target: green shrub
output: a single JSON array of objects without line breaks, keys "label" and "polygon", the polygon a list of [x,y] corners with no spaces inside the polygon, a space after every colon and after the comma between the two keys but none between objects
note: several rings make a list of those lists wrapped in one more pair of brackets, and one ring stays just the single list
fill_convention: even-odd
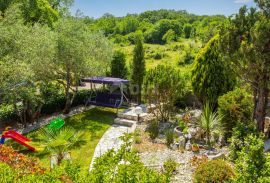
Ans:
[{"label": "green shrub", "polygon": [[246,126],[246,125],[242,123],[238,123],[234,129],[233,127],[233,131],[232,136],[229,140],[230,144],[229,149],[229,157],[231,161],[235,161],[238,157],[238,153],[242,150],[245,145],[244,139],[250,134],[257,134],[257,131],[254,125],[252,126],[253,125]]},{"label": "green shrub", "polygon": [[162,54],[157,52],[157,53],[154,54],[153,57],[155,60],[159,60],[162,59],[163,55]]},{"label": "green shrub", "polygon": [[166,137],[166,143],[169,148],[170,146],[170,145],[174,143],[174,134],[172,130],[169,130],[165,133]]},{"label": "green shrub", "polygon": [[220,97],[219,96],[218,103],[219,107],[218,110],[219,114],[223,116],[223,118],[221,121],[221,125],[223,129],[224,135],[226,139],[232,136],[232,130],[236,125],[236,123],[242,122],[247,125],[249,124],[252,119],[253,105],[252,96],[245,89],[241,89],[239,88],[232,91],[231,91],[224,95]]},{"label": "green shrub", "polygon": [[93,92],[94,91],[88,90],[79,90],[75,96],[74,100],[72,105],[73,107],[81,105],[85,105],[85,104],[87,100],[91,95]]},{"label": "green shrub", "polygon": [[195,172],[193,176],[193,182],[196,183],[217,183],[228,182],[235,174],[233,169],[228,163],[223,160],[213,160],[211,161],[205,162],[199,165]]},{"label": "green shrub", "polygon": [[[263,170],[267,167],[265,166],[267,161],[266,156],[264,150],[264,143],[263,139],[256,135],[252,134],[251,134],[246,137],[244,141],[244,145],[242,149],[238,154],[238,158],[235,162],[236,174],[236,182],[260,182],[258,181],[260,177],[264,177],[266,175],[263,175]],[[268,175],[269,177],[269,173],[267,173]],[[268,181],[269,183],[269,178]]]},{"label": "green shrub", "polygon": [[61,111],[64,108],[65,104],[65,100],[66,102],[64,94],[56,94],[58,95],[54,95],[49,98],[45,101],[45,103],[42,108],[41,111],[42,114],[52,114],[52,113]]},{"label": "green shrub", "polygon": [[151,139],[153,140],[158,137],[159,133],[159,124],[157,120],[152,120],[149,125],[147,130]]},{"label": "green shrub", "polygon": [[[42,108],[41,113],[44,114],[53,114],[51,113],[62,111],[65,105],[66,100],[65,99],[65,95],[60,93],[50,96],[45,102],[45,103]],[[72,106],[73,107],[81,105],[84,105],[86,101],[91,95],[91,93],[94,91],[88,90],[81,90],[77,92],[73,101]]]},{"label": "green shrub", "polygon": [[12,105],[7,104],[4,104],[0,105],[0,121],[9,121],[13,119],[16,119],[17,117],[16,113]]},{"label": "green shrub", "polygon": [[0,182],[5,183],[12,183],[17,179],[15,179],[17,175],[17,174],[11,167],[4,163],[1,163],[0,161]]},{"label": "green shrub", "polygon": [[183,120],[179,120],[179,121],[178,125],[182,132],[186,127],[187,129],[187,126]]},{"label": "green shrub", "polygon": [[141,134],[140,130],[136,129],[134,133],[134,141],[136,144],[140,144],[142,141]]},{"label": "green shrub", "polygon": [[168,159],[163,163],[163,167],[165,171],[166,174],[172,175],[174,171],[175,172],[177,169],[178,163],[172,159],[170,158]]},{"label": "green shrub", "polygon": [[122,138],[124,142],[120,149],[116,152],[114,149],[110,150],[95,160],[92,171],[89,174],[84,182],[99,183],[107,183],[112,182],[116,183],[125,182],[142,182],[140,183],[149,182],[153,183],[155,182],[170,183],[170,175],[160,173],[156,171],[146,167],[144,165],[140,160],[139,155],[133,151],[130,151],[131,145],[129,136],[125,136],[127,137]]}]

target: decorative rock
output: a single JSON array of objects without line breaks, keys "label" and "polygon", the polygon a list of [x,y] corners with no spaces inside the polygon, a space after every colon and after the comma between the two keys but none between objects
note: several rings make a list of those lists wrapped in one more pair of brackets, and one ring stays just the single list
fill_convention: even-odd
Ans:
[{"label": "decorative rock", "polygon": [[219,136],[218,143],[219,147],[220,145],[221,147],[226,145],[225,138],[223,136]]},{"label": "decorative rock", "polygon": [[182,119],[184,115],[185,114],[177,114],[175,117],[178,119]]},{"label": "decorative rock", "polygon": [[186,145],[185,149],[189,151],[190,151],[192,146],[191,145],[190,141],[189,140],[186,144]]},{"label": "decorative rock", "polygon": [[183,137],[179,137],[179,148],[185,148],[186,144],[186,139],[182,136]]},{"label": "decorative rock", "polygon": [[226,157],[224,153],[219,153],[215,155],[211,155],[207,157],[211,160],[219,159],[222,159]]},{"label": "decorative rock", "polygon": [[174,134],[178,136],[178,137],[183,136],[183,134],[179,127],[178,126],[174,128]]},{"label": "decorative rock", "polygon": [[194,138],[196,136],[197,130],[196,128],[189,128],[188,131],[191,136],[191,138]]},{"label": "decorative rock", "polygon": [[185,137],[188,141],[189,140],[192,138],[191,134],[186,134]]},{"label": "decorative rock", "polygon": [[211,149],[213,150],[209,150],[206,154],[209,156],[213,155],[217,155],[218,153],[219,152],[215,149]]},{"label": "decorative rock", "polygon": [[178,148],[178,144],[176,143],[172,144],[170,146],[172,150],[177,150]]}]

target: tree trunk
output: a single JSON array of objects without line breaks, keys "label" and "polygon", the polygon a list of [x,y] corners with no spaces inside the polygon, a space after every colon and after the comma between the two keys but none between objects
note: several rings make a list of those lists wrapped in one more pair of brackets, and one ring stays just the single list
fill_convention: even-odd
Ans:
[{"label": "tree trunk", "polygon": [[64,158],[64,153],[59,153],[57,156],[57,165],[59,166],[62,162],[62,161]]},{"label": "tree trunk", "polygon": [[66,79],[66,83],[65,92],[66,98],[65,107],[63,111],[64,114],[68,114],[70,112],[71,102],[71,96],[70,92],[71,82],[71,76],[70,69],[71,68],[67,67]]},{"label": "tree trunk", "polygon": [[257,124],[257,128],[260,132],[264,132],[264,123],[266,114],[266,110],[268,102],[268,92],[269,92],[267,88],[266,88],[263,87],[258,89],[258,94],[255,110],[255,119]]}]

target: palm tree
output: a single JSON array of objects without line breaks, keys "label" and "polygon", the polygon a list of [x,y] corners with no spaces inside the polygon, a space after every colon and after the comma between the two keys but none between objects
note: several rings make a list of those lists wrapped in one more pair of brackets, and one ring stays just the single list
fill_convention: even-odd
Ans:
[{"label": "palm tree", "polygon": [[209,103],[207,102],[203,108],[202,114],[199,123],[200,127],[205,131],[207,140],[207,144],[209,145],[209,148],[211,148],[211,142],[210,144],[211,135],[212,131],[216,128],[217,128],[222,118],[217,112],[213,111]]},{"label": "palm tree", "polygon": [[81,145],[84,141],[82,137],[83,137],[84,133],[69,127],[65,127],[59,130],[46,128],[42,129],[38,138],[41,144],[41,145],[44,149],[44,151],[48,152],[51,154],[56,154],[57,156],[57,164],[60,165],[64,157],[64,153]]}]

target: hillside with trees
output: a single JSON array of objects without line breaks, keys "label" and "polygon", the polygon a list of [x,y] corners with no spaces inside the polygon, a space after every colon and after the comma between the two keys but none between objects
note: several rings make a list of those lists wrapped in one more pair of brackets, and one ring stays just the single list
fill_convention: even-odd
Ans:
[{"label": "hillside with trees", "polygon": [[218,15],[196,15],[183,10],[154,10],[118,17],[108,13],[98,18],[92,18],[84,15],[79,11],[75,14],[70,11],[75,0],[0,0],[0,130],[2,134],[0,142],[0,182],[6,183],[19,182],[54,182],[133,183],[156,182],[164,183],[185,182],[203,183],[214,182],[270,182],[270,116],[269,104],[270,62],[270,0],[254,0],[256,7],[242,6],[238,12],[230,16]]}]

